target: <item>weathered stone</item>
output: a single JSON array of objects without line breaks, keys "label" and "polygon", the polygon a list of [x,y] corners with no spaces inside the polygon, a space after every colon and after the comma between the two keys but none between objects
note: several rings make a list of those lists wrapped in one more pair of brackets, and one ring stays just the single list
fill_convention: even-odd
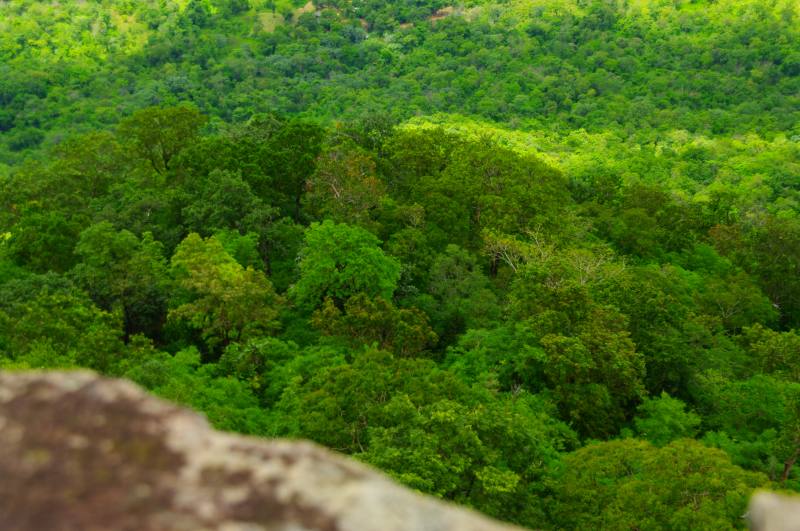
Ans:
[{"label": "weathered stone", "polygon": [[800,496],[787,496],[765,491],[758,491],[751,497],[747,516],[750,524],[750,528],[754,531],[800,531]]},{"label": "weathered stone", "polygon": [[416,530],[498,531],[511,528],[478,515],[411,492],[369,468],[310,443],[262,440],[213,431],[200,415],[152,397],[130,382],[102,378],[84,371],[53,373],[0,373],[0,526],[4,530],[187,530],[369,531]]}]

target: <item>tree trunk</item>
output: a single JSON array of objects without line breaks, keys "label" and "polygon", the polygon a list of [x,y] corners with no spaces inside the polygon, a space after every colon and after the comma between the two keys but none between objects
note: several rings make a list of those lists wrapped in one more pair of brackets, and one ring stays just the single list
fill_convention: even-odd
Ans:
[{"label": "tree trunk", "polygon": [[781,477],[781,482],[785,482],[788,478],[792,468],[795,463],[800,455],[800,448],[796,448],[794,452],[790,458],[785,461],[784,470]]}]

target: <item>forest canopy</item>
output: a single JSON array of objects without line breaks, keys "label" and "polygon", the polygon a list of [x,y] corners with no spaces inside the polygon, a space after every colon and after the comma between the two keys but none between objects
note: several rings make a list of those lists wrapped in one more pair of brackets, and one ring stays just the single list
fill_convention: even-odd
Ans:
[{"label": "forest canopy", "polygon": [[375,466],[414,489],[475,508],[495,517],[536,529],[719,529],[743,527],[746,502],[755,488],[800,489],[800,193],[800,8],[794,0],[651,0],[421,1],[162,0],[42,1],[0,2],[0,369],[87,368],[126,379],[204,413],[217,428],[255,435],[307,438]]}]

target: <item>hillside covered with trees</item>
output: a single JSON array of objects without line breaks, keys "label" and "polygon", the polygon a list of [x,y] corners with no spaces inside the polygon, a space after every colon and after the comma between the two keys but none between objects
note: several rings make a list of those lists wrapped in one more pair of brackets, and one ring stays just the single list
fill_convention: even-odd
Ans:
[{"label": "hillside covered with trees", "polygon": [[414,489],[478,509],[497,518],[538,529],[722,529],[743,527],[746,500],[757,487],[800,491],[800,173],[800,8],[796,0],[603,0],[413,1],[340,0],[304,4],[283,0],[67,0],[57,3],[0,0],[0,369],[85,367],[135,381],[153,392],[202,411],[217,428],[262,436],[307,438],[375,466]]}]

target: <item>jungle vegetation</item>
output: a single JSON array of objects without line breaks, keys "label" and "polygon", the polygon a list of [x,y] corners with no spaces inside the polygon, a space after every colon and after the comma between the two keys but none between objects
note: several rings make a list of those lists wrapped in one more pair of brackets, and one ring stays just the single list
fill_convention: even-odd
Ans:
[{"label": "jungle vegetation", "polygon": [[507,521],[542,529],[722,529],[742,527],[746,501],[755,488],[800,490],[800,165],[800,7],[796,0],[408,0],[334,0],[303,4],[282,0],[116,0],[43,2],[0,0],[0,369],[83,368],[130,379],[162,396],[202,411],[219,429],[263,436],[307,438],[377,467],[413,489],[460,503]]}]

